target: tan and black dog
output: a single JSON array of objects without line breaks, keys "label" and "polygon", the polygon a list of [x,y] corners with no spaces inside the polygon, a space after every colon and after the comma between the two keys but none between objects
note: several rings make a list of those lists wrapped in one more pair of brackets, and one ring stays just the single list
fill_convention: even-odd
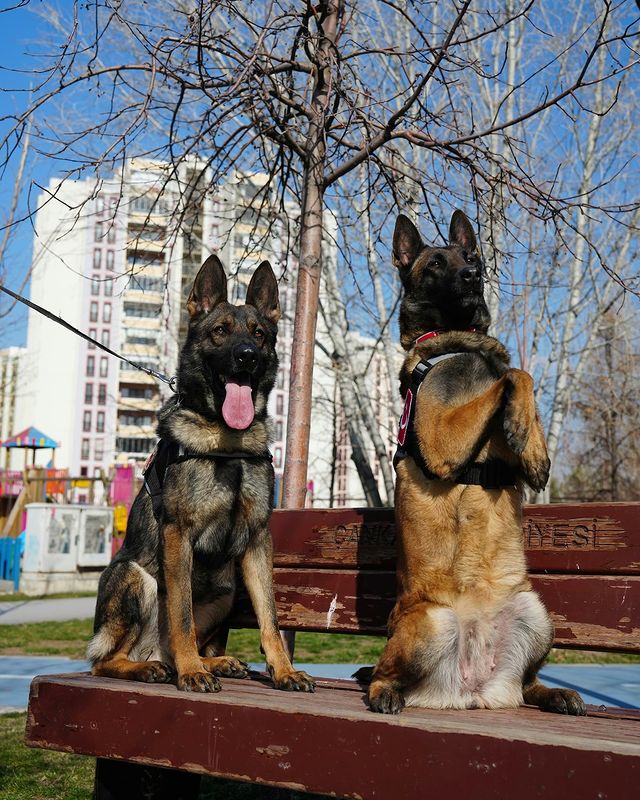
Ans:
[{"label": "tan and black dog", "polygon": [[227,303],[227,280],[220,260],[212,255],[197,274],[187,305],[190,318],[187,339],[180,356],[176,396],[158,414],[160,442],[129,517],[124,545],[100,579],[93,637],[87,651],[95,675],[151,682],[176,681],[180,690],[208,692],[220,690],[216,675],[245,677],[247,664],[220,654],[216,636],[233,603],[237,561],[259,622],[262,648],[275,686],[280,689],[314,691],[314,682],[306,673],[294,670],[284,650],[278,630],[272,583],[272,546],[268,526],[274,491],[274,473],[268,449],[267,399],[275,380],[278,365],[275,347],[280,312],[277,283],[268,261],[260,264],[250,282],[244,307]]},{"label": "tan and black dog", "polygon": [[401,390],[406,402],[400,429],[395,504],[399,548],[397,601],[389,620],[389,640],[372,676],[368,699],[371,709],[384,713],[398,713],[405,705],[432,708],[506,708],[529,702],[547,710],[577,715],[585,714],[585,706],[576,691],[544,687],[535,677],[552,644],[554,626],[528,579],[522,535],[522,483],[540,491],[548,481],[549,465],[544,436],[535,405],[532,380],[527,373],[510,367],[506,348],[486,333],[490,319],[483,295],[483,269],[472,227],[464,214],[456,210],[451,221],[448,247],[425,246],[415,226],[405,216],[398,217],[393,240],[394,261],[405,289],[400,314],[401,342],[408,354],[401,372]]}]

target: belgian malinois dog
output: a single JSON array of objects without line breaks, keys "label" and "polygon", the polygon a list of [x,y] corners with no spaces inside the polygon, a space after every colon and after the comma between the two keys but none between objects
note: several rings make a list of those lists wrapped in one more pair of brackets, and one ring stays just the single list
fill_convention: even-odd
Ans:
[{"label": "belgian malinois dog", "polygon": [[535,405],[532,380],[528,373],[510,367],[506,348],[487,334],[490,318],[483,296],[483,271],[472,226],[460,210],[451,219],[448,247],[427,246],[408,217],[398,217],[393,240],[393,257],[404,288],[400,317],[401,342],[407,354],[401,373],[401,391],[406,400],[399,436],[395,506],[399,548],[397,601],[389,620],[387,645],[374,670],[368,694],[371,710],[397,714],[405,705],[432,708],[506,708],[528,703],[550,711],[578,715],[586,713],[583,701],[574,690],[545,688],[535,677],[553,642],[553,627],[544,606],[528,580],[521,525],[523,483],[539,491],[547,484],[550,466],[544,436]]},{"label": "belgian malinois dog", "polygon": [[294,670],[284,650],[278,630],[272,582],[272,545],[268,526],[274,490],[274,473],[268,449],[267,399],[275,381],[278,364],[275,347],[280,312],[277,283],[269,262],[263,262],[252,275],[243,307],[227,303],[227,283],[222,263],[211,255],[198,272],[186,306],[190,316],[187,338],[179,360],[176,395],[159,411],[159,448],[145,472],[146,481],[131,509],[124,544],[100,578],[93,638],[87,650],[94,675],[161,683],[175,680],[180,690],[215,693],[221,686],[216,676],[246,677],[247,664],[220,654],[219,630],[233,603],[237,561],[258,620],[262,646],[274,684],[278,689],[314,691],[314,682],[306,673]]}]

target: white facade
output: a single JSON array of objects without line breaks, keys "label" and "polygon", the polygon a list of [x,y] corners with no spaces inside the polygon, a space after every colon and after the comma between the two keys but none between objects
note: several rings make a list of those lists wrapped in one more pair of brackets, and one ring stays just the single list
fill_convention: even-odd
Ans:
[{"label": "white facade", "polygon": [[[128,166],[124,175],[112,181],[51,182],[36,218],[31,289],[31,299],[133,361],[173,376],[187,321],[184,305],[198,268],[210,253],[218,252],[230,278],[229,300],[243,302],[249,278],[262,259],[269,259],[279,280],[282,313],[278,344],[280,371],[269,403],[275,438],[273,450],[276,475],[283,476],[289,379],[297,268],[295,249],[297,207],[265,214],[264,207],[274,209],[261,176],[236,178],[214,191],[199,187],[200,173],[186,167],[177,180],[166,178],[166,165],[138,160]],[[169,390],[165,385],[107,354],[34,311],[29,312],[26,368],[33,376],[16,409],[16,430],[33,425],[61,443],[56,455],[56,467],[68,467],[72,474],[94,476],[118,460],[143,462],[155,443],[155,413]],[[334,376],[328,356],[317,346],[309,473],[315,505],[364,503],[364,498],[344,434]],[[334,237],[329,235],[325,243],[325,258],[336,260]],[[186,186],[192,188],[189,209],[179,207]],[[372,392],[378,379],[372,369],[376,359],[368,359]],[[319,319],[318,338],[328,338]],[[40,454],[37,463],[45,464],[50,455]]]}]

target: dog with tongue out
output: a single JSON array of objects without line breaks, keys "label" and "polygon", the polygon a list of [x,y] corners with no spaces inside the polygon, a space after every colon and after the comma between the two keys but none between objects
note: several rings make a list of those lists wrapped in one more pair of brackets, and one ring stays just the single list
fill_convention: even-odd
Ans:
[{"label": "dog with tongue out", "polygon": [[188,299],[189,328],[179,362],[176,395],[159,411],[159,445],[145,467],[145,483],[131,509],[124,544],[100,579],[93,638],[87,650],[94,675],[150,682],[175,682],[181,691],[214,692],[221,688],[219,676],[242,678],[247,676],[247,664],[223,653],[226,640],[225,622],[233,603],[238,564],[256,614],[267,665],[276,689],[314,691],[314,682],[305,672],[294,670],[283,647],[278,628],[272,581],[272,546],[268,526],[274,491],[274,473],[269,452],[268,396],[275,382],[278,362],[275,347],[280,312],[276,279],[268,261],[259,265],[249,283],[245,306],[227,303],[227,279],[218,256],[210,256],[200,269]]}]

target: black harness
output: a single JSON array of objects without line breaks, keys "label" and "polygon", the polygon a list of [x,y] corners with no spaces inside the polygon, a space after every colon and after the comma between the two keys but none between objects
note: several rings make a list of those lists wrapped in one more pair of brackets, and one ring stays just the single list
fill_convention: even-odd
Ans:
[{"label": "black harness", "polygon": [[267,461],[271,462],[273,458],[270,452],[259,454],[243,451],[215,451],[207,453],[200,453],[186,448],[177,442],[160,439],[145,465],[143,472],[145,489],[152,501],[153,513],[157,520],[161,520],[163,508],[162,494],[165,475],[167,468],[172,464],[179,463],[193,459],[199,459],[215,461],[230,459],[240,459],[252,461]]},{"label": "black harness", "polygon": [[[411,457],[429,480],[443,480],[429,470],[420,450],[415,431],[414,421],[417,395],[423,381],[434,366],[441,361],[459,354],[460,353],[448,353],[419,361],[412,373],[411,384],[407,391],[403,413],[399,425],[397,449],[394,458],[394,465],[406,457]],[[457,477],[450,480],[455,483],[469,485],[478,485],[486,489],[498,489],[502,487],[514,486],[516,482],[516,474],[512,467],[500,459],[491,459],[481,463],[475,462],[468,464]]]}]

